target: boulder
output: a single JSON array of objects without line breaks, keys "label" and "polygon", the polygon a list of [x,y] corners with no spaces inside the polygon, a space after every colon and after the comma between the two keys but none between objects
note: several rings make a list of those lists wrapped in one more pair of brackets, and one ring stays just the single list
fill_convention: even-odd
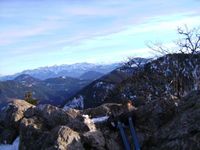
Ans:
[{"label": "boulder", "polygon": [[24,116],[24,113],[28,108],[33,107],[35,107],[31,104],[30,104],[23,100],[13,100],[12,102],[8,104],[9,105],[5,107],[1,110],[0,115],[0,143],[3,143],[12,144],[12,143],[16,138],[18,136],[19,130],[19,125],[21,120]]},{"label": "boulder", "polygon": [[0,143],[5,144],[10,144],[16,139],[18,135],[18,131],[13,129],[11,129],[1,128],[0,131]]},{"label": "boulder", "polygon": [[74,131],[68,127],[66,126],[59,126],[55,128],[54,128],[51,133],[53,136],[54,141],[53,146],[48,149],[55,150],[84,150],[84,148],[81,142],[81,139],[79,133]]},{"label": "boulder", "polygon": [[58,107],[47,104],[42,104],[44,105],[39,105],[32,109],[33,110],[28,110],[26,114],[27,117],[37,116],[44,119],[45,124],[51,128],[53,128],[59,125],[65,125],[74,119],[75,119],[76,115],[75,114],[69,113]]},{"label": "boulder", "polygon": [[89,108],[82,111],[82,114],[86,114],[90,116],[92,118],[101,117],[99,116],[104,116],[108,115],[113,114],[121,110],[122,108],[122,104],[110,103],[105,103],[107,104],[103,104],[95,108]]},{"label": "boulder", "polygon": [[31,104],[26,102],[27,101],[21,100],[14,100],[5,107],[1,110],[0,117],[0,124],[1,124],[6,127],[9,128],[7,127],[14,128],[18,128],[20,120],[24,117],[24,113],[28,108],[33,107],[35,107]]},{"label": "boulder", "polygon": [[90,131],[96,131],[96,126],[89,116],[87,115],[80,115],[78,116],[74,119],[70,121],[67,125],[69,127],[75,131],[76,131],[80,133],[84,133]]},{"label": "boulder", "polygon": [[105,140],[105,145],[106,143],[105,148],[108,150],[124,150],[123,144],[120,136],[118,131],[114,130],[116,131],[111,130],[106,128],[107,129],[101,129],[102,132],[104,136]]},{"label": "boulder", "polygon": [[41,148],[44,144],[47,137],[49,137],[47,133],[48,133],[48,131],[44,123],[44,120],[42,118],[36,117],[35,116],[31,118],[24,118],[21,120],[20,127],[20,149],[23,150],[29,149],[32,150],[41,149]]},{"label": "boulder", "polygon": [[105,140],[103,136],[102,132],[101,132],[97,130],[96,131],[86,132],[87,133],[83,134],[83,138],[84,144],[87,150],[88,149],[90,148],[91,149],[101,150],[105,150]]}]

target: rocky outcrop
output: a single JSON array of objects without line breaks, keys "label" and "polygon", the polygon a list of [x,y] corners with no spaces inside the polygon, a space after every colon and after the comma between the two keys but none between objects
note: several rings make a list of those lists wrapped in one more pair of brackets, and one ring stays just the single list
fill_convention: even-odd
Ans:
[{"label": "rocky outcrop", "polygon": [[196,92],[193,92],[184,98],[182,100],[178,109],[179,112],[172,118],[174,119],[169,120],[169,123],[164,126],[156,131],[153,136],[151,140],[152,140],[152,148],[157,149],[181,149],[186,150],[200,149],[200,91]]},{"label": "rocky outcrop", "polygon": [[88,145],[88,148],[99,150],[101,150],[105,149],[105,139],[102,132],[98,131],[94,131],[90,132],[86,132],[84,135],[83,133],[83,140],[85,145]]},{"label": "rocky outcrop", "polygon": [[83,149],[83,145],[82,145],[80,136],[84,133],[90,131],[92,125],[90,124],[88,120],[87,122],[84,116],[80,114],[80,111],[76,110],[70,109],[66,111],[62,109],[51,105],[46,104],[44,105],[39,105],[34,108],[32,108],[28,109],[25,113],[25,118],[23,118],[20,124],[20,139],[21,137],[20,149],[24,149],[24,150],[28,148],[31,149],[46,149],[47,147],[50,149],[61,149],[59,150],[70,149]]},{"label": "rocky outcrop", "polygon": [[[5,109],[4,112],[14,112],[6,114],[11,117],[18,116],[14,119],[10,119],[9,125],[13,130],[4,126],[0,125],[1,137],[1,141],[3,144],[3,139],[13,139],[20,134],[20,150],[39,150],[37,149],[46,150],[63,150],[67,149],[72,150],[95,149],[100,150],[120,150],[124,149],[121,137],[117,128],[112,126],[112,122],[121,121],[127,127],[127,117],[133,117],[135,127],[141,148],[142,149],[147,150],[173,149],[177,150],[181,149],[185,150],[200,149],[200,91],[194,91],[182,99],[178,103],[171,99],[157,98],[137,108],[136,108],[129,102],[121,104],[116,104],[112,103],[103,105],[99,107],[80,111],[73,109],[64,110],[47,104],[45,105],[39,105],[35,107],[23,101],[16,101],[9,105],[9,108]],[[93,118],[106,115],[110,117],[107,121],[94,123]],[[130,128],[125,128],[125,132],[131,144]],[[1,118],[1,124],[5,119]]]},{"label": "rocky outcrop", "polygon": [[2,108],[0,115],[0,124],[4,124],[2,125],[9,127],[17,128],[19,125],[20,120],[24,117],[24,112],[29,108],[34,106],[30,104],[25,101],[21,100],[14,100],[6,107]]},{"label": "rocky outcrop", "polygon": [[18,134],[19,125],[21,120],[24,116],[25,111],[29,108],[34,106],[30,104],[25,101],[21,100],[13,100],[9,105],[3,108],[2,109],[0,113],[0,143],[7,143],[9,144],[13,142],[17,136]]},{"label": "rocky outcrop", "polygon": [[52,133],[53,141],[53,146],[52,146],[48,149],[63,150],[67,150],[65,149],[74,150],[83,150],[84,148],[82,143],[81,142],[81,138],[79,133],[74,131],[68,127],[66,126],[59,126],[54,129],[53,129]]}]

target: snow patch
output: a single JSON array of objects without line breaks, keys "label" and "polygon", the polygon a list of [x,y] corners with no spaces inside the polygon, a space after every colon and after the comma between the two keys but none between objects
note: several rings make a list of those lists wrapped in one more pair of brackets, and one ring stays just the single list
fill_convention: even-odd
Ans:
[{"label": "snow patch", "polygon": [[100,87],[105,83],[101,82],[103,81],[96,83],[95,87],[99,88]]},{"label": "snow patch", "polygon": [[91,120],[95,123],[104,122],[110,117],[108,116],[104,116],[102,117],[92,118]]},{"label": "snow patch", "polygon": [[19,148],[19,137],[13,142],[14,143],[10,145],[8,144],[1,144],[0,146],[0,150],[18,150]]},{"label": "snow patch", "polygon": [[67,110],[71,108],[79,108],[83,109],[84,107],[84,100],[83,96],[80,95],[77,99],[76,96],[72,101],[66,104],[63,108],[65,110]]}]

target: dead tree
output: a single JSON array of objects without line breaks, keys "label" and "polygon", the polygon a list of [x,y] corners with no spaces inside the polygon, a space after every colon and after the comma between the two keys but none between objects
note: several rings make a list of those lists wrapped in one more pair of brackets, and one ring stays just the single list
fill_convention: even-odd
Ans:
[{"label": "dead tree", "polygon": [[184,53],[189,54],[189,63],[192,71],[192,75],[194,84],[194,88],[195,90],[199,90],[200,88],[200,74],[199,70],[200,70],[199,66],[195,63],[197,63],[197,60],[195,58],[196,54],[200,54],[200,32],[199,28],[194,28],[189,30],[187,26],[185,26],[185,29],[181,28],[178,28],[178,34],[182,36],[182,39],[179,40],[178,44],[180,48],[179,52],[186,54]]},{"label": "dead tree", "polygon": [[[188,54],[188,62],[191,68],[192,72],[192,76],[194,84],[194,89],[196,90],[200,89],[200,72],[197,70],[200,70],[199,66],[196,63],[198,62],[193,58],[197,55],[195,54],[200,54],[200,35],[199,28],[188,29],[187,25],[183,28],[178,27],[177,31],[180,38],[176,44],[178,47],[177,49],[169,50],[170,49],[165,47],[161,44],[154,44],[153,46],[147,45],[153,52],[159,54],[163,55],[177,53]],[[171,84],[175,89],[176,93],[175,91],[177,97],[181,97],[183,95],[184,91],[184,85],[183,81],[184,73],[183,75],[184,66],[182,67],[180,58],[178,58],[176,62],[178,67],[175,74],[175,78],[172,80]]]},{"label": "dead tree", "polygon": [[194,28],[190,30],[189,30],[187,26],[185,26],[185,29],[179,27],[178,30],[178,34],[182,37],[177,43],[180,49],[178,50],[182,53],[195,54],[199,53],[200,49],[200,35],[199,28]]}]

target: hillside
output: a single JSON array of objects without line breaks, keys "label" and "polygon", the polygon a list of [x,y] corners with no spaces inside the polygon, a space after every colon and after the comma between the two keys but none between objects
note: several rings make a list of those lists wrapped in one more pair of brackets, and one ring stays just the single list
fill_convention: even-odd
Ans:
[{"label": "hillside", "polygon": [[[80,99],[80,96],[84,104],[84,108],[95,107],[102,104],[106,102],[116,102],[120,103],[125,100],[133,100],[137,105],[141,105],[146,102],[158,97],[163,97],[166,99],[172,97],[177,100],[181,97],[186,95],[190,91],[199,89],[200,64],[200,54],[193,54],[195,55],[187,54],[169,54],[147,63],[140,66],[135,66],[131,67],[131,71],[124,66],[97,80],[88,85],[74,96],[70,99],[75,100]],[[71,105],[68,102],[67,105]]]},{"label": "hillside", "polygon": [[89,71],[83,74],[79,77],[81,80],[95,80],[103,76],[105,74],[95,71]]},{"label": "hillside", "polygon": [[0,82],[0,105],[1,107],[11,100],[16,98],[20,99],[24,99],[24,96],[26,92],[32,92],[34,98],[38,99],[40,103],[47,103],[55,105],[59,105],[63,103],[63,101],[74,94],[82,88],[91,82],[92,81],[86,80],[81,80],[69,77],[64,77],[52,78],[44,80],[40,80],[33,77],[32,76],[23,74],[17,77],[13,80],[4,81]]},{"label": "hillside", "polygon": [[148,63],[142,67],[129,78],[125,80],[114,89],[112,93],[109,93],[109,95],[106,99],[107,102],[112,101],[119,102],[123,100],[128,100],[126,99],[133,100],[136,104],[141,104],[146,101],[150,101],[153,99],[160,97],[167,99],[170,98],[177,100],[186,95],[191,91],[200,89],[200,54],[168,54],[153,61]]},{"label": "hillside", "polygon": [[[116,86],[122,82],[123,81],[132,76],[133,72],[138,69],[137,68],[135,64],[131,64],[131,65],[124,64],[124,65],[116,69],[100,78],[94,81],[88,85],[78,92],[73,96],[69,99],[67,100],[66,107],[71,106],[80,108],[78,107],[81,107],[74,103],[76,103],[80,104],[84,103],[84,108],[95,107],[100,105],[104,103],[106,99],[110,92],[114,90]],[[139,58],[134,58],[135,62],[139,62],[142,64],[146,62],[148,62],[149,59]],[[85,101],[83,102],[80,101]]]}]

